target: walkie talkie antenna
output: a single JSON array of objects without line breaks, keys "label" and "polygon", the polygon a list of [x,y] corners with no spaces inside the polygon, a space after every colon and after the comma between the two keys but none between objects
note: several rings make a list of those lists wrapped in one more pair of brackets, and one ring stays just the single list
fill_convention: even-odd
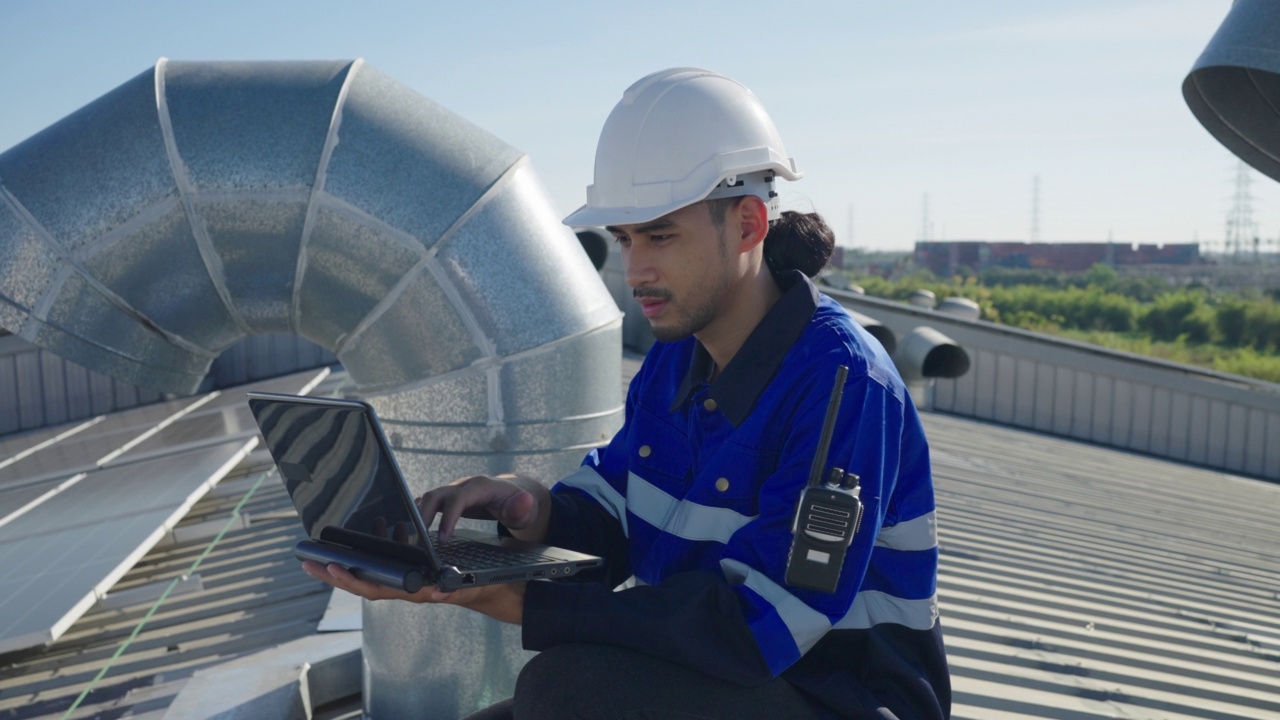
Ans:
[{"label": "walkie talkie antenna", "polygon": [[808,487],[816,487],[821,483],[825,475],[827,459],[845,383],[848,372],[847,366],[840,364],[837,368],[834,386],[829,402],[819,442],[810,471],[808,482]]}]

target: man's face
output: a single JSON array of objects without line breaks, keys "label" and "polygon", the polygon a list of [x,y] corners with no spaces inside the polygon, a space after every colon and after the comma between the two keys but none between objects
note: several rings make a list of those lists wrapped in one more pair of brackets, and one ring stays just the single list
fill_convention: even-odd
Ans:
[{"label": "man's face", "polygon": [[732,255],[724,228],[713,223],[706,203],[702,202],[680,209],[650,222],[608,227],[620,245],[627,281],[650,323],[655,338],[668,343],[702,331],[720,315],[734,280]]}]

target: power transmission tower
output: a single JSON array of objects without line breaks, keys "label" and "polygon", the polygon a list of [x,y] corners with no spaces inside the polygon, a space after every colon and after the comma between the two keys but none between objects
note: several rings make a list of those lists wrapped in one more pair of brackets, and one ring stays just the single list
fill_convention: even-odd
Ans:
[{"label": "power transmission tower", "polygon": [[1224,254],[1236,261],[1242,260],[1242,254],[1251,246],[1256,250],[1257,226],[1253,219],[1252,196],[1250,189],[1252,179],[1247,165],[1241,160],[1236,169],[1231,207],[1227,215],[1224,240]]},{"label": "power transmission tower", "polygon": [[1031,223],[1029,237],[1029,242],[1036,242],[1040,240],[1040,209],[1039,205],[1040,187],[1040,179],[1038,174],[1033,176],[1032,185],[1032,198]]},{"label": "power transmission tower", "polygon": [[922,241],[928,241],[932,239],[932,224],[929,213],[929,194],[924,192],[922,200],[922,219],[919,239]]}]

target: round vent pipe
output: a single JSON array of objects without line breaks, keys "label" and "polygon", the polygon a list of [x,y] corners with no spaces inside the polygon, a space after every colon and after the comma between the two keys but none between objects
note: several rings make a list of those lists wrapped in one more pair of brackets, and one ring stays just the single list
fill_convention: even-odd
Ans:
[{"label": "round vent pipe", "polygon": [[935,329],[927,326],[918,326],[905,335],[899,342],[892,358],[917,407],[923,410],[931,410],[933,406],[933,381],[937,378],[957,378],[967,373],[970,367],[970,356],[961,346],[946,335]]},{"label": "round vent pipe", "polygon": [[977,320],[981,319],[981,307],[974,301],[970,299],[962,297],[947,297],[939,303],[936,309],[940,314],[945,314],[972,320]]},{"label": "round vent pipe", "polygon": [[[358,60],[329,62],[169,62],[160,63],[0,156],[0,325],[46,350],[123,381],[178,393],[194,392],[217,354],[248,334],[292,331],[334,351],[359,392],[377,408],[415,493],[466,473],[518,471],[549,479],[565,474],[621,424],[621,315],[574,233],[562,225],[525,155]],[[392,717],[433,702],[465,707],[506,688],[523,658],[490,622],[471,613],[440,626],[422,621],[397,603],[370,604],[365,611],[366,711]],[[481,656],[490,672],[458,679]]]},{"label": "round vent pipe", "polygon": [[908,303],[914,306],[932,310],[936,304],[936,295],[931,290],[925,289],[917,289],[911,293],[908,299]]},{"label": "round vent pipe", "polygon": [[891,355],[895,352],[897,345],[896,337],[891,329],[880,321],[853,310],[845,308],[855,321],[865,329],[883,346],[887,353]]}]

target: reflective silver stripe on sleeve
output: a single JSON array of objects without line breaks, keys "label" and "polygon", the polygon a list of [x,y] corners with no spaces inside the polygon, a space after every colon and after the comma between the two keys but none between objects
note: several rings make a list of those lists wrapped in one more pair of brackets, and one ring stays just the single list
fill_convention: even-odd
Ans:
[{"label": "reflective silver stripe on sleeve", "polygon": [[727,508],[712,507],[688,501],[680,501],[634,473],[630,473],[628,481],[627,509],[661,531],[691,541],[712,541],[726,544],[739,529],[757,517],[743,515]]},{"label": "reflective silver stripe on sleeve", "polygon": [[894,623],[918,630],[926,630],[933,627],[939,615],[937,599],[936,595],[927,599],[911,600],[896,597],[883,592],[866,590],[858,593],[850,610],[834,627],[838,629],[868,629],[876,625],[886,623]]},{"label": "reflective silver stripe on sleeve", "polygon": [[589,466],[582,466],[575,472],[560,480],[561,484],[581,490],[591,497],[615,518],[620,522],[624,535],[629,536],[627,524],[626,499],[615,489],[597,472]]},{"label": "reflective silver stripe on sleeve", "polygon": [[729,559],[721,559],[720,565],[729,583],[746,586],[766,600],[772,606],[788,629],[800,653],[806,653],[832,626],[824,614],[814,610],[763,574],[741,562]]},{"label": "reflective silver stripe on sleeve", "polygon": [[616,592],[637,587],[647,586],[648,584],[634,575],[632,575],[613,589]]},{"label": "reflective silver stripe on sleeve", "polygon": [[930,512],[915,519],[904,521],[888,527],[882,527],[875,541],[876,546],[894,550],[907,551],[933,550],[937,545],[937,521],[935,512]]}]

